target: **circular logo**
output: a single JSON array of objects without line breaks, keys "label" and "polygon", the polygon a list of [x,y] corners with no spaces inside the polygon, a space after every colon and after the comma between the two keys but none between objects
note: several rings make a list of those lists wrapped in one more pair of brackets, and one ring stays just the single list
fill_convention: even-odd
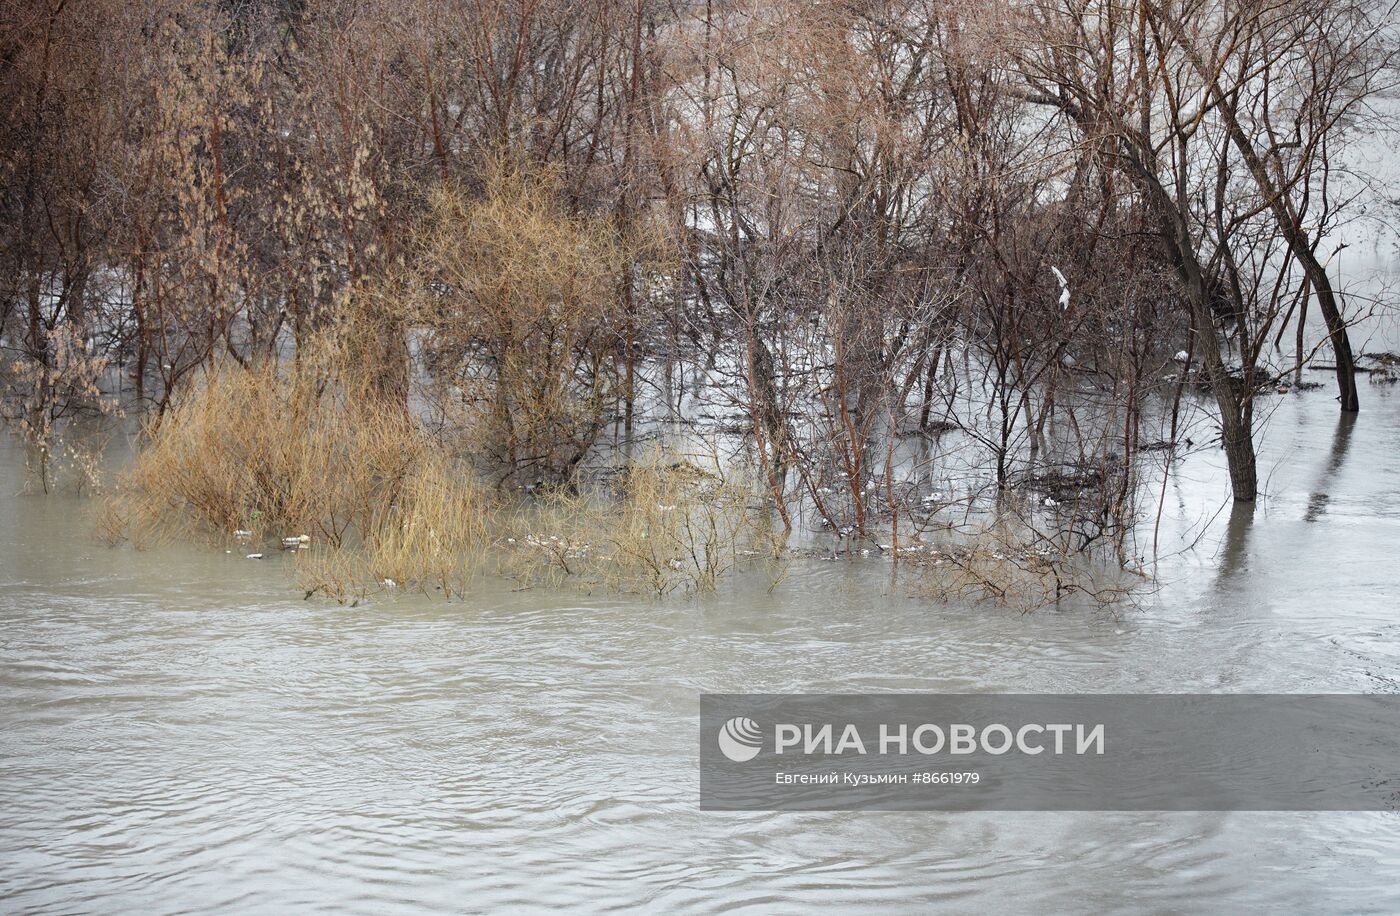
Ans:
[{"label": "circular logo", "polygon": [[761,729],[755,721],[746,717],[735,717],[728,720],[720,730],[717,739],[720,750],[730,760],[736,762],[746,762],[758,755],[762,748]]}]

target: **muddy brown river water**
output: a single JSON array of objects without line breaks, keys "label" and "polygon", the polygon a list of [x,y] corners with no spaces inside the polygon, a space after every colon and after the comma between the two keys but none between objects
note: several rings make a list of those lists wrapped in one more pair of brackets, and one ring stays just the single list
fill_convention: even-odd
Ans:
[{"label": "muddy brown river water", "polygon": [[1214,453],[1189,460],[1167,489],[1161,589],[1133,606],[1017,612],[915,601],[891,583],[882,561],[796,562],[776,591],[742,580],[709,597],[651,599],[484,585],[467,601],[447,603],[408,594],[378,597],[355,608],[300,599],[275,558],[259,563],[205,548],[108,549],[91,538],[85,501],[21,494],[21,453],[7,442],[0,459],[0,909],[9,912],[435,912],[626,908],[659,912],[920,911],[924,910],[1400,912],[1400,814],[1142,813],[710,813],[698,811],[696,720],[701,691],[1188,692],[1395,692],[1400,689],[1400,392],[1371,387],[1356,423],[1340,422],[1328,390],[1272,399],[1262,458],[1270,496],[1250,515],[1221,511],[1227,489]]}]

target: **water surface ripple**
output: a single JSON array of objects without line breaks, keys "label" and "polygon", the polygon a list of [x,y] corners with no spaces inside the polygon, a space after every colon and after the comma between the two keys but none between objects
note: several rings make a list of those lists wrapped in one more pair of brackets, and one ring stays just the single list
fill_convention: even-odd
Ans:
[{"label": "water surface ripple", "polygon": [[[1248,519],[1221,517],[1204,540],[1164,563],[1162,590],[1139,608],[1066,608],[1029,615],[911,600],[877,561],[799,563],[775,592],[745,581],[714,597],[664,601],[487,586],[467,602],[443,603],[403,594],[350,608],[299,599],[273,559],[261,563],[194,547],[112,551],[92,541],[81,501],[20,495],[19,454],[7,446],[0,470],[0,891],[6,911],[68,912],[306,911],[384,913],[628,908],[658,912],[963,911],[1006,905],[1020,911],[1400,911],[1400,816],[1377,814],[722,814],[697,811],[696,695],[702,691],[1369,691],[1400,690],[1400,398],[1374,391],[1338,455],[1335,405],[1324,392],[1287,398],[1272,415],[1264,457],[1272,496]],[[1169,488],[1163,551],[1178,551],[1226,492],[1215,458],[1206,454]]]}]

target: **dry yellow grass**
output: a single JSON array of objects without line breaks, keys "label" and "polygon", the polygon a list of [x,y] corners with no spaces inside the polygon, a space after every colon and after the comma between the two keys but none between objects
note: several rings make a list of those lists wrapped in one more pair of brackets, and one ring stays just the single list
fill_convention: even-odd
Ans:
[{"label": "dry yellow grass", "polygon": [[752,560],[771,559],[781,552],[762,499],[749,480],[714,463],[708,470],[659,450],[626,467],[613,486],[580,493],[562,488],[507,510],[478,485],[474,474],[407,412],[339,379],[310,357],[285,370],[225,368],[173,405],[100,508],[98,529],[109,542],[129,539],[139,546],[178,536],[203,535],[246,543],[250,550],[266,549],[277,538],[309,537],[309,549],[297,550],[297,575],[304,589],[345,601],[388,586],[461,595],[494,543],[506,548],[499,557],[503,570],[527,579],[656,594],[713,589],[730,570]]},{"label": "dry yellow grass", "polygon": [[153,429],[131,468],[124,473],[98,515],[99,532],[110,541],[129,538],[140,547],[162,538],[201,532],[227,538],[242,529],[246,541],[259,546],[269,538],[309,536],[311,548],[298,564],[308,588],[342,598],[388,580],[404,585],[460,593],[470,580],[472,561],[484,540],[490,503],[468,469],[458,465],[403,407],[379,400],[321,370],[313,360],[304,360],[289,370],[228,368],[210,375],[198,389],[179,401]]},{"label": "dry yellow grass", "polygon": [[778,536],[752,482],[721,468],[717,461],[708,471],[658,451],[626,467],[614,490],[580,494],[563,491],[549,494],[517,515],[506,569],[529,580],[638,592],[707,591],[715,588],[726,573],[751,561],[775,559],[781,552]]}]

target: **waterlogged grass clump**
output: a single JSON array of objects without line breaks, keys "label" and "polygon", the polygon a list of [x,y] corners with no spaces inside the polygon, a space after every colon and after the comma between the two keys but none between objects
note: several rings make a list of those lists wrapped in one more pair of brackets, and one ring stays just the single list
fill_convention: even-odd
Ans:
[{"label": "waterlogged grass clump", "polygon": [[712,590],[729,571],[757,561],[777,559],[783,551],[773,518],[752,481],[726,472],[716,460],[706,468],[688,460],[676,460],[659,451],[625,467],[612,484],[584,492],[560,489],[521,509],[516,526],[518,533],[507,540],[514,555],[506,561],[511,573],[531,581],[657,594]]},{"label": "waterlogged grass clump", "polygon": [[99,531],[110,543],[129,538],[138,546],[190,535],[232,538],[252,549],[282,541],[310,547],[298,555],[298,570],[308,589],[343,598],[388,579],[461,593],[471,579],[473,555],[484,545],[491,502],[470,473],[427,434],[407,411],[325,372],[309,361],[289,370],[229,368],[211,375],[153,426],[135,461],[105,501],[99,515]]},{"label": "waterlogged grass clump", "polygon": [[306,360],[285,371],[231,367],[210,375],[150,428],[142,450],[99,509],[99,531],[110,544],[128,539],[139,547],[177,538],[203,537],[235,543],[250,556],[280,548],[295,550],[297,575],[308,596],[319,593],[345,602],[383,588],[406,588],[450,596],[463,594],[483,568],[530,582],[657,593],[710,590],[735,566],[780,552],[769,521],[748,480],[659,452],[627,467],[608,485],[557,489],[510,504],[483,485],[471,464],[455,454],[405,409]]}]

